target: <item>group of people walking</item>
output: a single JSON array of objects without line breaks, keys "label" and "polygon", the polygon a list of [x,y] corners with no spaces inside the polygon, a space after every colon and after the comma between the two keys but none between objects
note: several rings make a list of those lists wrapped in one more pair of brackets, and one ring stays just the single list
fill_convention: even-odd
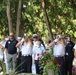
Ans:
[{"label": "group of people walking", "polygon": [[[6,75],[10,75],[9,74],[12,69],[18,72],[19,74],[19,72],[22,73],[31,73],[32,71],[32,65],[35,64],[36,68],[36,73],[39,74],[40,74],[39,66],[39,62],[42,55],[46,54],[46,50],[45,45],[43,41],[37,34],[33,34],[33,39],[32,39],[29,37],[28,37],[27,33],[26,35],[25,33],[23,38],[19,37],[18,36],[17,40],[15,39],[14,34],[13,32],[10,33],[8,38],[5,38],[5,40],[6,41],[0,42],[0,56],[1,54],[4,55],[4,58],[6,69]],[[68,71],[69,73],[69,75],[72,75],[72,64],[74,57],[74,51],[76,50],[76,46],[75,43],[72,42],[70,36],[61,37],[63,36],[60,34],[56,34],[55,38],[53,39],[55,40],[49,43],[49,47],[53,47],[53,53],[56,59],[57,60],[61,62],[62,66],[61,66],[59,71],[59,75],[64,75],[65,72],[65,75],[67,75]],[[0,57],[0,59],[3,58],[3,57]],[[11,63],[12,60],[12,65]]]}]

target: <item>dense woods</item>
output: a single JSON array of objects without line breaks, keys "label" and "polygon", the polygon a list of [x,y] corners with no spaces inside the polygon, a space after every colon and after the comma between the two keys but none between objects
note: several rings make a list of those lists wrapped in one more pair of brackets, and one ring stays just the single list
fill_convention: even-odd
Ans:
[{"label": "dense woods", "polygon": [[29,34],[30,36],[34,33],[36,33],[40,34],[44,37],[45,37],[44,39],[48,37],[49,39],[49,36],[52,40],[53,38],[53,34],[59,32],[63,34],[63,35],[67,33],[71,35],[70,36],[74,39],[76,36],[76,0],[0,0],[0,38],[2,38],[7,35],[10,33],[8,32],[14,31],[15,35],[16,33],[16,37],[19,36],[23,36],[24,32]]}]

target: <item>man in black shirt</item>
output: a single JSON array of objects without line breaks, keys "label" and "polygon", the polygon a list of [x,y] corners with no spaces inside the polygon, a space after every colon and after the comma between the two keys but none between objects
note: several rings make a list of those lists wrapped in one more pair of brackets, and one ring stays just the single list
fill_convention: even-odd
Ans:
[{"label": "man in black shirt", "polygon": [[[9,71],[9,69],[12,69],[15,70],[15,60],[16,60],[16,55],[17,55],[17,48],[16,48],[16,45],[19,42],[14,38],[14,33],[11,32],[9,36],[9,40],[6,42],[5,48],[6,48],[6,56],[7,56],[8,70]],[[13,61],[11,62],[11,60]],[[12,64],[11,63],[12,63]],[[11,65],[10,64],[11,64]],[[8,72],[9,73],[9,72]]]},{"label": "man in black shirt", "polygon": [[66,41],[65,54],[65,75],[67,75],[68,71],[69,73],[69,75],[72,75],[72,64],[74,56],[74,51],[73,50],[74,44],[71,40],[69,36],[67,37],[66,38],[67,43]]}]

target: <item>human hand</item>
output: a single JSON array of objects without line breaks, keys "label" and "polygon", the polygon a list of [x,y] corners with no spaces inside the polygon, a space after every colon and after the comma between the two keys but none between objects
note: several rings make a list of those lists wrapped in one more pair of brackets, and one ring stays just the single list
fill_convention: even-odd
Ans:
[{"label": "human hand", "polygon": [[55,39],[54,42],[58,42],[58,39]]},{"label": "human hand", "polygon": [[24,42],[24,38],[22,38],[21,42]]}]

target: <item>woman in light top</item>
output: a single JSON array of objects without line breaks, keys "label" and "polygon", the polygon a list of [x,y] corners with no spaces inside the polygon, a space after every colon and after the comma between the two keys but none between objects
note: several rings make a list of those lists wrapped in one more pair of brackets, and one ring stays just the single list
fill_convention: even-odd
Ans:
[{"label": "woman in light top", "polygon": [[22,44],[21,53],[21,72],[24,73],[31,73],[32,60],[32,43],[29,37],[27,36],[21,40],[16,46],[17,47],[21,44]]},{"label": "woman in light top", "polygon": [[42,55],[46,54],[46,51],[44,47],[41,42],[41,40],[38,40],[37,46],[34,48],[34,60],[36,68],[36,74],[40,74],[40,70],[39,63],[40,59],[42,56]]}]

